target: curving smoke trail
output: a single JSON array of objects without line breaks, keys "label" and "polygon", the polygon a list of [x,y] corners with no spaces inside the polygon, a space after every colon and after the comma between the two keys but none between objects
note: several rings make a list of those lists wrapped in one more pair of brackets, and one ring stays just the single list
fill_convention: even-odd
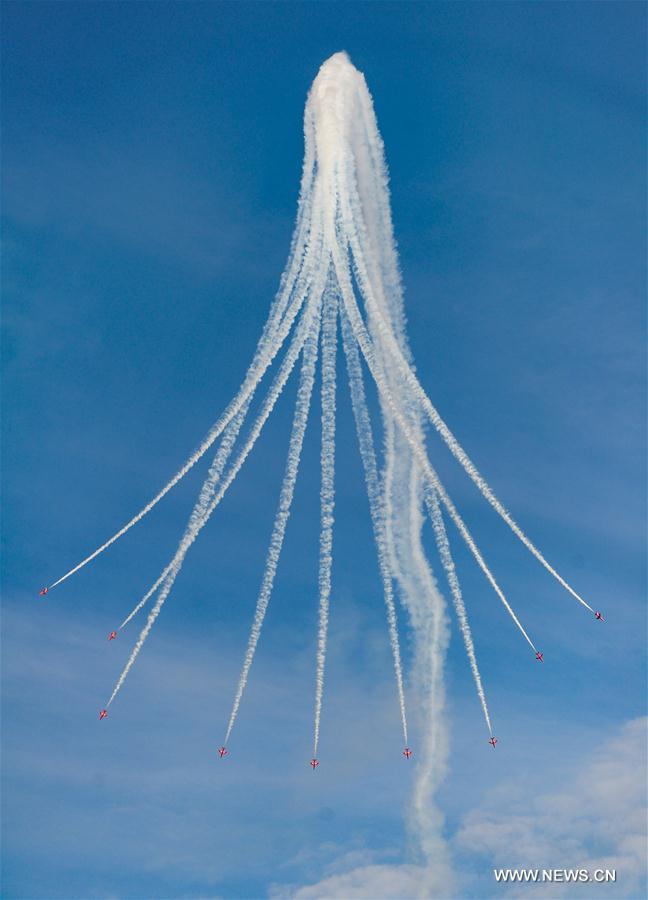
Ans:
[{"label": "curving smoke trail", "polygon": [[196,450],[157,495],[117,532],[87,557],[49,586],[50,590],[66,580],[102,553],[149,513],[166,494],[172,489],[203,456],[244,405],[253,395],[262,377],[282,345],[299,310],[303,296],[296,299],[275,340],[256,357],[249,370],[242,387],[237,395]]}]

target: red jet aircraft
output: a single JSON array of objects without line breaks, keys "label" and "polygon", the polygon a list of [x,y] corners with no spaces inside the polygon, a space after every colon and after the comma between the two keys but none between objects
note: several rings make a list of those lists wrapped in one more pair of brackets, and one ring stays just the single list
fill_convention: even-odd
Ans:
[{"label": "red jet aircraft", "polygon": [[310,764],[313,769],[313,771],[319,766],[319,762],[320,761],[315,758],[313,758],[310,762]]},{"label": "red jet aircraft", "polygon": [[536,651],[536,659],[541,662],[544,662],[543,655],[543,653],[539,651]]},{"label": "red jet aircraft", "polygon": [[218,750],[218,751],[220,758],[224,758],[227,755],[229,751],[223,746],[221,746]]},{"label": "red jet aircraft", "polygon": [[602,614],[598,611],[596,611],[595,614],[596,619],[602,621],[604,621],[604,618]]},{"label": "red jet aircraft", "polygon": [[114,640],[117,636],[117,632],[115,631],[111,631],[108,638],[108,641],[110,641]]},{"label": "red jet aircraft", "polygon": [[408,747],[406,747],[403,751],[403,755],[408,759],[410,759],[412,755],[412,750]]},{"label": "red jet aircraft", "polygon": [[107,717],[108,713],[106,709],[102,709],[104,710],[100,711],[99,718],[101,720]]},{"label": "red jet aircraft", "polygon": [[48,587],[45,587],[41,589],[39,593],[39,596],[45,596],[48,592]]},{"label": "red jet aircraft", "polygon": [[494,737],[491,737],[488,742],[495,748],[496,745],[498,741],[498,739]]}]

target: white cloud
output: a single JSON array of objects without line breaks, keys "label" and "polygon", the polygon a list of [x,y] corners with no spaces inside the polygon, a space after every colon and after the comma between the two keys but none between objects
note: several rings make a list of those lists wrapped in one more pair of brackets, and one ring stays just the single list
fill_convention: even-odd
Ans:
[{"label": "white cloud", "polygon": [[370,865],[357,867],[345,873],[328,877],[315,884],[301,887],[287,886],[274,886],[270,893],[271,898],[290,898],[294,900],[351,900],[357,898],[411,898],[438,896],[442,887],[438,879],[422,866],[410,865]]},{"label": "white cloud", "polygon": [[[617,884],[597,886],[596,896],[631,897],[641,896],[646,873],[646,718],[629,721],[615,737],[608,741],[586,761],[575,778],[557,791],[529,798],[522,785],[512,790],[505,786],[492,794],[484,806],[469,813],[456,834],[454,843],[458,852],[488,857],[489,865],[501,867],[578,868],[617,868]],[[563,896],[592,890],[588,885],[535,884],[515,887],[515,896],[531,891],[538,896]]]}]

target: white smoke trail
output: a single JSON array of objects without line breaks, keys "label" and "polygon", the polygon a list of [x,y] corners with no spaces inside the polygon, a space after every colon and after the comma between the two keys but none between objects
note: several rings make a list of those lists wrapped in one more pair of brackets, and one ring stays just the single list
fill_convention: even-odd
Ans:
[{"label": "white smoke trail", "polygon": [[207,508],[202,519],[194,520],[192,525],[187,527],[179,545],[157,599],[148,617],[147,621],[117,682],[106,707],[110,705],[121,688],[170,592],[188,550],[233,482],[257,440],[263,427],[286,383],[301,350],[319,305],[318,290],[310,298],[291,343],[290,347],[275,377],[262,408],[252,428],[248,439],[228,473],[220,489]]},{"label": "white smoke trail", "polygon": [[363,465],[380,571],[387,614],[389,637],[393,659],[401,720],[405,745],[408,746],[408,731],[401,658],[396,613],[393,595],[392,574],[389,565],[385,531],[385,515],[375,454],[372,430],[366,400],[361,366],[356,343],[353,337],[346,313],[341,309],[341,328],[353,409],[361,457]]},{"label": "white smoke trail", "polygon": [[393,530],[402,551],[404,539],[411,556],[403,555],[402,581],[405,599],[415,624],[415,664],[413,668],[424,714],[422,765],[418,769],[409,815],[410,827],[416,834],[428,863],[433,863],[435,868],[443,861],[448,869],[447,851],[442,835],[442,815],[434,800],[435,793],[446,773],[449,746],[447,726],[444,718],[445,696],[443,668],[449,637],[448,625],[444,601],[425,557],[421,536],[423,521],[421,502],[421,472],[412,457],[409,475],[409,509],[403,509],[404,514],[409,513],[409,531],[405,530],[407,514],[400,520],[395,516]]},{"label": "white smoke trail", "polygon": [[337,347],[336,324],[338,309],[338,297],[330,283],[324,295],[322,331],[322,377],[321,394],[322,416],[321,465],[321,485],[320,496],[321,510],[318,589],[319,600],[316,681],[313,757],[317,757],[323,696],[331,583],[334,510],[335,430],[336,400],[336,353]]},{"label": "white smoke trail", "polygon": [[[200,492],[198,500],[191,514],[188,527],[193,528],[202,520],[209,505],[230,455],[249,408],[250,401],[249,399],[225,430],[223,437]],[[134,616],[140,611],[159,587],[171,570],[173,564],[173,560],[167,566],[153,585],[136,605],[119,627],[119,631],[131,621]]]},{"label": "white smoke trail", "polygon": [[350,273],[338,247],[335,247],[332,254],[346,310],[350,320],[355,337],[380,392],[402,432],[425,476],[426,481],[434,487],[477,562],[518,628],[533,650],[538,651],[526,632],[486,564],[471,535],[432,467],[420,442],[416,438],[402,411],[402,405],[397,404],[387,383],[378,365],[373,349],[373,345],[359,312],[351,284]]},{"label": "white smoke trail", "polygon": [[84,559],[49,586],[48,591],[61,584],[101,554],[147,515],[157,504],[188,472],[201,458],[245,404],[251,400],[259,383],[286,339],[299,312],[310,287],[308,279],[298,277],[305,272],[310,276],[317,270],[313,256],[317,235],[313,233],[312,196],[313,165],[312,152],[313,128],[305,128],[307,148],[302,183],[307,186],[306,193],[300,197],[299,215],[301,216],[293,243],[293,251],[281,281],[280,290],[274,302],[241,388],[198,447],[185,463],[149,503],[111,537]]},{"label": "white smoke trail", "polygon": [[[390,408],[381,395],[381,406],[387,439],[386,480],[391,489],[384,497],[383,512],[386,541],[392,554],[391,571],[396,578],[415,631],[414,679],[421,700],[418,705],[425,723],[412,806],[412,824],[430,866],[449,885],[450,866],[441,833],[440,816],[433,802],[433,792],[442,777],[447,753],[446,731],[443,716],[443,662],[447,633],[444,602],[435,585],[421,546],[422,510],[421,478],[410,445],[403,437]],[[310,95],[316,103],[317,149],[324,145],[322,172],[331,178],[328,215],[335,223],[335,234],[330,249],[343,293],[352,289],[340,274],[350,241],[346,230],[357,225],[344,209],[344,173],[347,166],[353,167],[362,191],[362,209],[369,231],[362,244],[370,256],[371,277],[388,319],[405,350],[406,344],[402,298],[391,228],[384,166],[379,173],[367,136],[361,131],[364,113],[357,103],[365,81],[343,54],[336,54],[322,67]],[[395,397],[414,435],[421,433],[419,407],[409,401],[410,391],[400,390],[401,377],[394,370],[388,371],[381,345],[375,345],[375,371],[384,374],[390,392]],[[390,435],[394,435],[395,445],[390,445]]]},{"label": "white smoke trail", "polygon": [[[339,166],[340,180],[336,193],[338,201],[339,235],[342,245],[335,242],[332,247],[332,255],[344,302],[355,336],[384,400],[383,408],[387,407],[385,418],[387,423],[393,417],[425,474],[426,480],[434,486],[474,557],[518,628],[534,651],[536,649],[486,564],[471,535],[439,480],[424,451],[415,408],[410,405],[406,396],[399,392],[404,379],[410,370],[393,333],[378,308],[367,273],[365,256],[373,252],[369,242],[360,240],[366,237],[361,209],[361,201],[353,184],[349,184],[348,172],[353,173],[352,161],[347,159]],[[374,342],[370,337],[361,316],[354,296],[346,253],[347,245],[350,252],[361,293],[371,313],[370,324],[376,329]],[[394,349],[398,350],[399,367],[394,371],[393,363]],[[379,350],[385,343],[392,351],[391,356]],[[399,404],[393,399],[398,390]],[[407,367],[405,372],[400,361]],[[403,414],[409,410],[408,418]]]},{"label": "white smoke trail", "polygon": [[287,524],[290,514],[295,485],[298,472],[311,401],[318,351],[320,318],[318,314],[313,329],[305,342],[300,380],[284,477],[264,571],[245,657],[223,743],[227,745],[236,720],[261,632],[267,608],[272,591]]},{"label": "white smoke trail", "polygon": [[[524,545],[552,576],[577,600],[592,613],[593,608],[565,581],[523,531],[499,500],[431,402],[403,353],[389,323],[385,319],[376,300],[363,256],[362,246],[355,228],[350,228],[348,234],[361,293],[367,305],[367,311],[372,315],[374,327],[379,331],[381,344],[392,357],[399,371],[448,447],[484,496]],[[350,209],[350,199],[360,203],[355,190],[347,181],[339,192],[342,206],[348,205],[349,221],[356,224]]]},{"label": "white smoke trail", "polygon": [[[418,742],[416,775],[409,813],[409,824],[430,869],[437,875],[441,871],[450,872],[450,864],[446,846],[442,836],[442,815],[435,802],[435,793],[445,775],[448,753],[448,731],[444,714],[445,696],[443,669],[449,635],[445,603],[427,562],[422,543],[422,509],[421,472],[410,446],[405,440],[387,404],[383,403],[383,417],[389,428],[386,448],[385,475],[386,508],[389,512],[388,531],[388,544],[403,603],[407,608],[414,632],[414,663],[412,669],[412,680],[417,700],[420,728]],[[414,433],[422,440],[420,423],[413,412],[409,414],[408,422]]]},{"label": "white smoke trail", "polygon": [[146,604],[160,586],[171,570],[173,563],[169,563],[162,572],[155,583],[151,586],[145,594],[119,626],[119,630],[123,629]]},{"label": "white smoke trail", "polygon": [[[384,493],[385,525],[392,566],[413,625],[415,654],[413,676],[423,723],[418,766],[410,813],[410,824],[429,863],[436,873],[450,871],[449,857],[441,834],[442,817],[434,801],[434,793],[444,774],[448,752],[448,742],[444,711],[443,666],[448,639],[447,619],[444,601],[433,577],[422,546],[422,486],[419,466],[388,404],[380,397],[386,436]],[[358,146],[354,147],[353,166],[344,167],[343,176],[357,177],[357,195],[361,199],[350,227],[357,230],[374,294],[400,348],[409,357],[399,272],[392,230],[387,183],[387,174],[370,98],[360,74],[358,96],[362,110],[364,154]],[[369,326],[376,339],[373,346],[377,364],[399,405],[413,437],[423,446],[423,432],[419,407],[409,401],[409,391],[403,389],[402,378],[379,343],[379,333],[369,317]],[[340,188],[343,247],[351,241],[347,233],[350,221],[345,214],[346,190],[344,181]],[[368,139],[372,123],[376,141]]]},{"label": "white smoke trail", "polygon": [[492,738],[493,733],[489,712],[475,653],[473,640],[461,589],[453,559],[437,495],[433,488],[428,487],[424,493],[426,503],[432,524],[441,561],[446,573],[473,677],[489,732]]},{"label": "white smoke trail", "polygon": [[[306,146],[303,178],[298,211],[298,219],[294,234],[289,261],[282,279],[280,291],[264,331],[264,336],[270,336],[272,331],[276,328],[287,301],[281,302],[293,285],[301,259],[298,254],[304,251],[304,230],[307,225],[312,241],[320,232],[311,232],[309,216],[312,220],[312,206],[311,191],[313,171],[313,127],[307,120],[305,127],[305,140]],[[199,499],[191,515],[189,526],[195,526],[204,516],[234,445],[252,400],[252,394],[244,403],[238,413],[225,429],[221,443],[210,468],[208,476],[201,489]],[[174,560],[172,560],[163,571],[159,577],[120,625],[119,631],[143,608],[172,569]]]}]

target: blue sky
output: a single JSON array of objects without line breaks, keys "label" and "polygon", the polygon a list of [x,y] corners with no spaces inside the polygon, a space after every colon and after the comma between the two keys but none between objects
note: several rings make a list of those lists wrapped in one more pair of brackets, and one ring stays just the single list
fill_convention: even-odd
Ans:
[{"label": "blue sky", "polygon": [[309,771],[315,657],[319,423],[313,415],[276,589],[227,762],[214,758],[230,707],[259,583],[286,451],[294,383],[289,388],[239,479],[194,548],[130,680],[100,727],[96,716],[129,652],[136,628],[109,645],[106,637],[160,571],[181,531],[205,467],[195,471],[129,536],[43,602],[36,591],[78,561],[142,506],[187,456],[239,386],[288,253],[301,167],[303,104],[318,67],[331,53],[344,48],[367,78],[387,152],[412,347],[420,381],[506,505],[550,560],[609,619],[600,627],[524,552],[433,435],[429,451],[483,551],[548,661],[541,670],[451,532],[499,744],[491,754],[456,628],[446,664],[452,764],[439,798],[463,896],[504,896],[491,877],[492,865],[579,865],[583,859],[618,858],[619,882],[597,890],[596,897],[640,896],[644,876],[636,864],[636,833],[644,802],[645,704],[645,8],[641,4],[9,3],[4,7],[3,62],[4,413],[3,506],[3,895],[15,898],[349,896],[349,872],[366,879],[363,897],[406,875],[411,860],[404,821],[413,771],[400,757],[399,723],[377,567],[346,390],[340,391],[338,493],[330,651],[319,771]]}]

